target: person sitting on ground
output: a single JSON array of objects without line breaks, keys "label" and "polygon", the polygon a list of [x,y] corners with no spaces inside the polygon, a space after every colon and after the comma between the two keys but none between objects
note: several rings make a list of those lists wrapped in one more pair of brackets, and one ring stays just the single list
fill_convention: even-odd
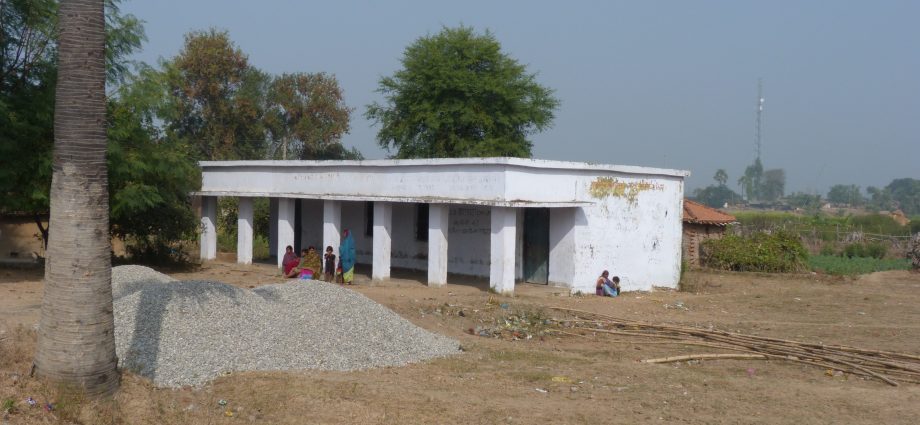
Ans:
[{"label": "person sitting on ground", "polygon": [[286,252],[283,257],[282,262],[283,274],[286,276],[296,267],[299,261],[298,257],[296,255],[292,246],[288,245],[286,248]]},{"label": "person sitting on ground", "polygon": [[304,260],[301,262],[302,266],[302,270],[308,270],[312,276],[317,276],[321,273],[322,267],[322,260],[319,254],[316,250],[314,246],[309,246],[307,252],[304,257]]},{"label": "person sitting on ground", "polygon": [[324,255],[324,273],[325,281],[329,282],[333,282],[335,277],[336,271],[336,256],[332,246],[327,246],[326,251]]},{"label": "person sitting on ground", "polygon": [[302,249],[300,258],[294,257],[298,260],[296,264],[285,273],[285,276],[289,278],[293,278],[298,276],[303,268],[303,265],[306,258],[308,250],[306,249]]},{"label": "person sitting on ground", "polygon": [[596,282],[596,295],[615,297],[620,294],[619,277],[615,276],[611,279],[608,278],[609,274],[608,270],[604,270]]},{"label": "person sitting on ground", "polygon": [[321,269],[321,260],[313,245],[308,248],[303,250],[299,264],[286,276],[291,277],[302,277],[305,275],[313,276],[319,273]]}]

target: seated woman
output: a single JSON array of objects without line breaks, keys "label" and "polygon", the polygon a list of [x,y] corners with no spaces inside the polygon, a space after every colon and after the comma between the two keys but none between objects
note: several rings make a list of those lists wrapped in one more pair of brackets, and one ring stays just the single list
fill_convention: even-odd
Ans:
[{"label": "seated woman", "polygon": [[615,297],[620,294],[619,277],[615,276],[611,279],[608,278],[609,274],[608,270],[604,270],[596,282],[596,295],[601,296],[606,296]]},{"label": "seated woman", "polygon": [[283,257],[282,262],[283,274],[287,277],[291,272],[291,270],[295,268],[298,264],[299,260],[294,251],[292,246],[288,245],[286,248],[286,252]]},{"label": "seated woman", "polygon": [[312,276],[318,274],[321,269],[321,260],[313,245],[308,248],[303,250],[301,259],[298,265],[288,273],[287,277],[298,277],[305,273]]}]

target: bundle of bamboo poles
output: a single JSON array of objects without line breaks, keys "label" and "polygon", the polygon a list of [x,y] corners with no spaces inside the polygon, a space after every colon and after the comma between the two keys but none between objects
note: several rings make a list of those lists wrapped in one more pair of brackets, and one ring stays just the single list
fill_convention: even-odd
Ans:
[{"label": "bundle of bamboo poles", "polygon": [[555,310],[565,312],[575,318],[555,319],[561,323],[568,323],[572,330],[585,331],[631,338],[636,337],[654,338],[666,340],[655,343],[700,346],[730,351],[735,353],[700,354],[641,360],[646,363],[662,363],[691,360],[723,359],[782,360],[815,366],[880,380],[892,386],[898,386],[899,382],[920,384],[920,356],[896,352],[866,349],[841,345],[828,345],[757,336],[682,325],[656,324],[634,320],[624,319],[597,313],[559,307],[551,307]]}]

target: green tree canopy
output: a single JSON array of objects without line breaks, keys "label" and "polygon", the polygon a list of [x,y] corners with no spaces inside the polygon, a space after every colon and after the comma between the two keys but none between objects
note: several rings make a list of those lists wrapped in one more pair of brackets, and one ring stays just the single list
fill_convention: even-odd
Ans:
[{"label": "green tree canopy", "polygon": [[920,180],[909,178],[894,179],[885,189],[890,195],[900,209],[907,214],[920,214]]},{"label": "green tree canopy", "polygon": [[341,145],[341,136],[348,132],[351,110],[345,104],[342,90],[334,77],[324,73],[296,73],[279,75],[272,81],[268,95],[269,110],[266,116],[267,127],[272,136],[273,158],[292,159],[323,159],[324,156],[335,155],[345,156],[346,151]]},{"label": "green tree canopy", "polygon": [[[53,121],[57,67],[58,0],[15,0],[0,2],[0,212],[20,212],[38,215],[48,211],[51,171],[51,155],[54,137]],[[106,22],[106,67],[109,84],[118,84],[130,67],[129,57],[145,39],[142,23],[134,15],[120,13],[117,0],[107,0],[105,4]]]},{"label": "green tree canopy", "polygon": [[270,81],[270,76],[249,65],[247,56],[231,41],[227,32],[212,30],[187,33],[182,51],[173,59],[163,64],[169,97],[166,106],[161,111],[167,130],[171,136],[183,139],[193,147],[197,158],[206,160],[259,159],[264,157],[267,139],[263,119],[266,108],[266,95]]},{"label": "green tree canopy", "polygon": [[858,185],[846,185],[838,184],[831,187],[826,197],[829,202],[840,205],[859,206],[864,204],[865,200]]},{"label": "green tree canopy", "polygon": [[528,73],[525,67],[502,51],[499,43],[491,33],[479,34],[469,27],[445,28],[438,34],[419,38],[404,51],[401,68],[392,76],[380,78],[378,92],[384,95],[386,102],[368,105],[366,115],[381,125],[377,138],[380,145],[392,152],[395,158],[435,157],[498,156],[530,157],[532,144],[528,137],[549,127],[554,117],[553,112],[559,103],[550,89],[537,83],[535,74]]}]

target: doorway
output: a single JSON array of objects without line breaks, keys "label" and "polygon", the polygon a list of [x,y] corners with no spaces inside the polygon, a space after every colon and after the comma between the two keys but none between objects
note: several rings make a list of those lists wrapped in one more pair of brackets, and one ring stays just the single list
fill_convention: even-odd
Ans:
[{"label": "doorway", "polygon": [[544,284],[548,284],[549,252],[549,208],[525,208],[524,213],[523,240],[523,280],[526,282]]}]

